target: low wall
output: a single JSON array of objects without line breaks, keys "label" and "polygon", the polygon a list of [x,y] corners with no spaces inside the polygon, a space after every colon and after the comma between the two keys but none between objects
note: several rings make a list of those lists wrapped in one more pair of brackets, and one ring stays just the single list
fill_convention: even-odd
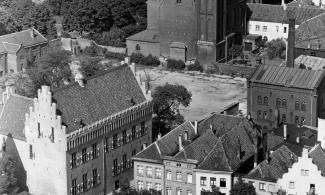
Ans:
[{"label": "low wall", "polygon": [[220,63],[216,63],[215,65],[214,63],[214,68],[215,68],[217,73],[223,75],[234,76],[246,78],[250,78],[256,69],[258,67],[248,66],[236,65]]},{"label": "low wall", "polygon": [[122,54],[126,54],[127,51],[126,48],[122,47],[117,47],[101,45],[97,44],[95,41],[81,38],[77,38],[77,40],[79,44],[81,49],[84,49],[89,46],[93,43],[94,43],[98,46],[102,48],[108,49],[106,50],[109,52]]}]

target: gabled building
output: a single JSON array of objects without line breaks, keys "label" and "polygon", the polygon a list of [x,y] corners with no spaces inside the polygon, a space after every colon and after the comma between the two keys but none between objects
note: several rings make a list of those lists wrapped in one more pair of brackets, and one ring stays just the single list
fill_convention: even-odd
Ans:
[{"label": "gabled building", "polygon": [[8,34],[0,36],[0,76],[12,72],[19,72],[26,68],[29,63],[33,62],[37,59],[41,57],[46,52],[48,44],[48,40],[35,29],[31,27],[31,29],[24,30],[19,32]]},{"label": "gabled building", "polygon": [[45,86],[38,90],[37,98],[31,99],[10,93],[6,93],[4,97],[4,103],[0,120],[0,134],[4,137],[11,133],[27,174],[27,186],[31,194],[68,194],[72,195],[81,194],[107,194],[129,183],[133,176],[131,156],[133,156],[151,142],[151,125],[152,109],[150,93],[138,84],[133,67],[122,65],[88,78],[76,77],[76,82],[58,89],[51,89]]}]

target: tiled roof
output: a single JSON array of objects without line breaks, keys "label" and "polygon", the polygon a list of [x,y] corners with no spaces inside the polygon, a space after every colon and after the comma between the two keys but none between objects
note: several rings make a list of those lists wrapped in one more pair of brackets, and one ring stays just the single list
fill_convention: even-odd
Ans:
[{"label": "tiled roof", "polygon": [[282,177],[284,173],[287,173],[289,168],[297,161],[297,157],[289,148],[285,146],[281,146],[281,147],[274,151],[269,155],[269,159],[266,159],[257,165],[257,166],[246,176],[250,178],[261,179],[278,179]]},{"label": "tiled roof", "polygon": [[301,55],[295,59],[295,67],[298,68],[303,64],[306,68],[311,68],[313,70],[324,70],[325,66],[325,59],[323,58],[312,56],[305,55]]},{"label": "tiled roof", "polygon": [[[29,47],[37,44],[46,43],[47,41],[48,40],[35,29],[28,29],[22,31],[4,35],[0,36],[0,43],[6,42],[8,43],[21,45],[24,47]],[[34,37],[31,36],[31,33],[33,32]],[[0,51],[1,53],[1,49]]]},{"label": "tiled roof", "polygon": [[312,1],[313,0],[295,0],[287,4],[289,6],[315,6]]},{"label": "tiled roof", "polygon": [[149,29],[145,30],[136,34],[126,38],[126,40],[142,41],[147,42],[159,43],[159,37],[158,32],[153,30],[147,30]]},{"label": "tiled roof", "polygon": [[320,170],[322,174],[322,176],[325,176],[325,154],[323,150],[319,144],[317,145],[309,151],[309,157],[313,158],[312,159],[312,161],[316,166],[317,164],[318,170]]},{"label": "tiled roof", "polygon": [[194,141],[184,148],[184,150],[175,155],[175,158],[182,159],[189,159],[196,160],[199,162],[203,160],[204,158],[210,151],[216,143],[218,139],[209,128],[203,135],[202,135],[196,139]]},{"label": "tiled roof", "polygon": [[198,168],[201,169],[219,171],[236,171],[241,165],[244,162],[248,159],[255,153],[256,147],[256,139],[259,134],[252,123],[246,119],[236,126],[230,131],[226,133],[220,137],[217,143],[203,161],[199,164]]},{"label": "tiled roof", "polygon": [[85,79],[85,86],[81,87],[78,83],[74,83],[59,89],[54,90],[53,95],[54,102],[57,102],[57,108],[62,118],[63,124],[67,126],[67,133],[71,132],[79,128],[81,120],[84,125],[90,125],[95,122],[133,106],[130,100],[132,99],[137,104],[144,102],[146,100],[130,68],[126,64],[118,67],[108,70],[94,76]]},{"label": "tiled roof", "polygon": [[202,120],[198,123],[198,131],[201,135],[202,134],[208,129],[210,129],[210,125],[211,126],[214,133],[217,137],[219,137],[230,130],[235,126],[239,124],[243,119],[244,118],[240,117],[215,113]]},{"label": "tiled roof", "polygon": [[313,89],[317,88],[320,83],[324,77],[324,72],[321,70],[313,70],[301,69],[279,66],[274,66],[260,65],[256,70],[250,79],[251,83],[260,83],[281,86],[292,88]]},{"label": "tiled roof", "polygon": [[9,98],[6,102],[2,110],[0,118],[0,134],[5,135],[7,136],[10,132],[14,138],[22,140],[25,140],[24,128],[25,126],[25,113],[27,113],[28,112],[30,107],[33,106],[33,101],[32,99],[17,95],[13,94]]},{"label": "tiled roof", "polygon": [[[247,3],[248,6],[251,12],[250,20],[253,21],[273,22],[276,23],[287,23],[287,17],[286,12],[281,5],[262,4],[254,3]],[[325,12],[325,10],[317,7],[305,6],[288,6],[287,4],[287,10],[293,11],[295,14],[296,24],[299,25],[305,21],[316,16]]]},{"label": "tiled roof", "polygon": [[147,159],[151,160],[160,161],[162,160],[160,152],[156,143],[157,142],[155,142],[151,144],[146,148],[140,152],[135,156],[138,159]]}]

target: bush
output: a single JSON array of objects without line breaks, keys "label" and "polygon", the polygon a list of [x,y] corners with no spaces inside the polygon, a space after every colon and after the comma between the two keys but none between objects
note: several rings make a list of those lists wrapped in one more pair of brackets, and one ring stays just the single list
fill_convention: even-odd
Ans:
[{"label": "bush", "polygon": [[134,53],[129,57],[131,58],[131,62],[138,63],[136,64],[141,64],[147,66],[159,66],[160,64],[160,62],[158,58],[154,56],[153,57],[150,53],[148,56],[145,56],[139,53]]},{"label": "bush", "polygon": [[111,58],[116,59],[121,61],[125,59],[126,55],[127,54],[115,53],[107,51],[106,51],[104,55],[105,55],[105,58]]},{"label": "bush", "polygon": [[203,68],[201,64],[200,66],[200,63],[197,61],[195,61],[195,63],[190,65],[187,67],[189,71],[198,71],[203,72]]},{"label": "bush", "polygon": [[106,50],[100,47],[93,43],[91,43],[91,46],[87,46],[84,50],[83,53],[92,57],[99,56],[103,56],[106,51]]},{"label": "bush", "polygon": [[172,69],[181,70],[185,68],[185,64],[184,62],[180,60],[168,59],[167,62],[167,68]]},{"label": "bush", "polygon": [[286,49],[286,45],[284,41],[280,39],[276,39],[271,41],[266,44],[267,46],[267,54],[269,59],[272,60],[274,58],[279,57],[284,58],[283,53]]}]

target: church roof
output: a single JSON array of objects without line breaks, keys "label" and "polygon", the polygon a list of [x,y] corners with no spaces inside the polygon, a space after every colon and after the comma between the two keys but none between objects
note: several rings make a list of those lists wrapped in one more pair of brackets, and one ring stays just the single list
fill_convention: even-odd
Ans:
[{"label": "church roof", "polygon": [[85,79],[85,84],[83,88],[76,82],[53,91],[53,101],[56,102],[59,115],[61,115],[63,124],[67,127],[67,133],[68,133],[80,128],[80,121],[85,125],[90,125],[111,115],[117,113],[133,106],[131,99],[137,104],[144,103],[146,99],[135,78],[130,68],[126,65],[121,65],[121,66],[114,68],[108,70],[93,76]]},{"label": "church roof", "polygon": [[282,86],[290,88],[313,89],[318,87],[319,83],[323,80],[324,76],[324,72],[321,70],[316,70],[300,69],[281,66],[272,66],[260,65],[256,70],[250,79],[250,82],[255,83],[259,83],[273,85]]}]

